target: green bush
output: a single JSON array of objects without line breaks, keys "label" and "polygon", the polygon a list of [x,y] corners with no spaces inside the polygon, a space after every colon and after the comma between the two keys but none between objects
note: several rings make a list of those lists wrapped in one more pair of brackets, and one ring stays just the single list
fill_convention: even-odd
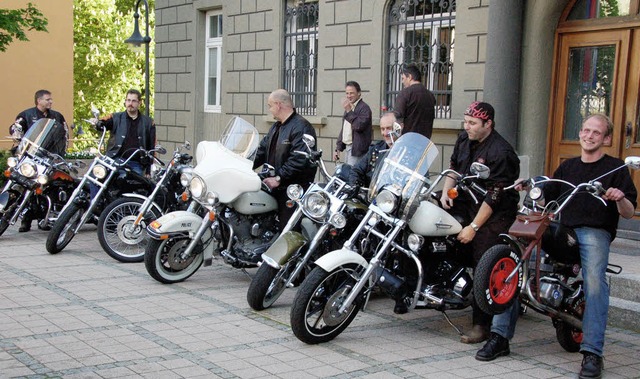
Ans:
[{"label": "green bush", "polygon": [[2,174],[0,176],[0,186],[4,186],[5,182],[6,182],[6,178],[4,175],[4,171],[8,168],[7,163],[7,159],[11,156],[11,152],[8,150],[0,150],[0,169]]}]

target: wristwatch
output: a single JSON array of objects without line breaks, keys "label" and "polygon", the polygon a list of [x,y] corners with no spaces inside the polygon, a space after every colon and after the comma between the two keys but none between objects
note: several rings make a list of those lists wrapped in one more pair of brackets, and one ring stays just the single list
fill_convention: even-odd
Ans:
[{"label": "wristwatch", "polygon": [[480,227],[476,224],[473,221],[469,226],[476,232],[478,231]]}]

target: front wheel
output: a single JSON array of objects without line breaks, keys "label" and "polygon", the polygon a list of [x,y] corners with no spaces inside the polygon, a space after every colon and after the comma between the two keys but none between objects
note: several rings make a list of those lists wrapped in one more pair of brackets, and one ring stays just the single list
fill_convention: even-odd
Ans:
[{"label": "front wheel", "polygon": [[351,306],[342,313],[338,311],[356,283],[358,275],[354,266],[341,266],[330,272],[325,271],[318,265],[305,280],[298,290],[291,309],[290,320],[293,332],[298,339],[308,344],[315,344],[330,341],[340,334],[353,320],[359,311],[363,301],[363,297],[358,297]]},{"label": "front wheel", "polygon": [[46,243],[46,249],[51,254],[56,254],[63,250],[68,245],[75,235],[74,230],[80,223],[84,209],[72,202],[59,217],[56,221],[48,235]]},{"label": "front wheel", "polygon": [[1,214],[3,215],[0,215],[0,236],[4,233],[9,226],[10,224],[11,217],[13,212],[8,210],[5,212]]},{"label": "front wheel", "polygon": [[[583,331],[570,325],[570,324],[558,319],[554,324],[556,329],[556,336],[559,343],[567,352],[578,352],[583,338]],[[585,303],[584,291],[580,291],[580,293],[575,297],[571,299],[568,305],[568,313],[582,321],[586,302]],[[582,285],[582,281],[578,281],[571,287],[576,288]]]},{"label": "front wheel", "polygon": [[189,246],[191,239],[187,236],[181,236],[160,240],[151,239],[145,251],[144,260],[147,271],[155,280],[167,284],[180,282],[185,280],[194,274],[203,263],[203,247],[202,242],[199,242],[190,256],[186,257],[181,256],[182,252]]},{"label": "front wheel", "polygon": [[474,275],[473,291],[476,302],[481,310],[486,313],[492,315],[503,313],[513,304],[522,289],[523,275],[522,267],[520,267],[508,283],[504,282],[517,266],[520,261],[520,257],[512,247],[505,245],[497,245],[492,247],[483,254],[477,265]]},{"label": "front wheel", "polygon": [[104,251],[113,258],[121,262],[141,262],[144,260],[145,250],[148,243],[146,228],[149,222],[153,221],[161,216],[157,210],[150,207],[136,227],[134,224],[144,200],[137,198],[127,198],[119,199],[109,204],[102,212],[98,223],[98,239]]},{"label": "front wheel", "polygon": [[294,269],[296,261],[290,260],[278,270],[263,262],[263,263],[258,269],[252,280],[247,292],[247,301],[251,308],[257,311],[264,310],[272,305],[286,289],[285,285]]}]

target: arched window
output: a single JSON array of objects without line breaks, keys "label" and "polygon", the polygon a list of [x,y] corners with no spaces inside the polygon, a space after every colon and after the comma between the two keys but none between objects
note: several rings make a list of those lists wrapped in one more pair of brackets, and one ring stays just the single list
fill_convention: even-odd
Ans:
[{"label": "arched window", "polygon": [[397,95],[402,88],[401,79],[401,69],[403,64],[414,62],[421,68],[423,84],[434,93],[436,100],[436,118],[451,118],[451,101],[454,55],[455,33],[455,16],[456,2],[452,0],[392,0],[389,5],[387,17],[388,33],[386,52],[385,91],[382,103],[389,111],[393,109]]}]

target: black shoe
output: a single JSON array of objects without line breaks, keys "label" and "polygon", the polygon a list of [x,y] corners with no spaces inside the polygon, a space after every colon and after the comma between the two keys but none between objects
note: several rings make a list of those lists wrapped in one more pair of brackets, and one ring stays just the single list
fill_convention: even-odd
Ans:
[{"label": "black shoe", "polygon": [[583,357],[581,369],[579,376],[580,379],[587,378],[592,379],[596,379],[601,378],[602,374],[603,364],[603,359],[596,354],[589,352],[583,352]]},{"label": "black shoe", "polygon": [[506,356],[510,354],[509,345],[509,340],[503,337],[496,333],[491,332],[490,336],[488,340],[484,346],[477,352],[475,358],[480,361],[491,361],[501,356]]},{"label": "black shoe", "polygon": [[404,299],[404,298],[400,299],[397,299],[394,308],[394,313],[399,314],[404,314],[408,312],[408,307]]},{"label": "black shoe", "polygon": [[20,226],[18,231],[21,233],[30,231],[31,227],[32,220],[27,220],[23,219]]}]

